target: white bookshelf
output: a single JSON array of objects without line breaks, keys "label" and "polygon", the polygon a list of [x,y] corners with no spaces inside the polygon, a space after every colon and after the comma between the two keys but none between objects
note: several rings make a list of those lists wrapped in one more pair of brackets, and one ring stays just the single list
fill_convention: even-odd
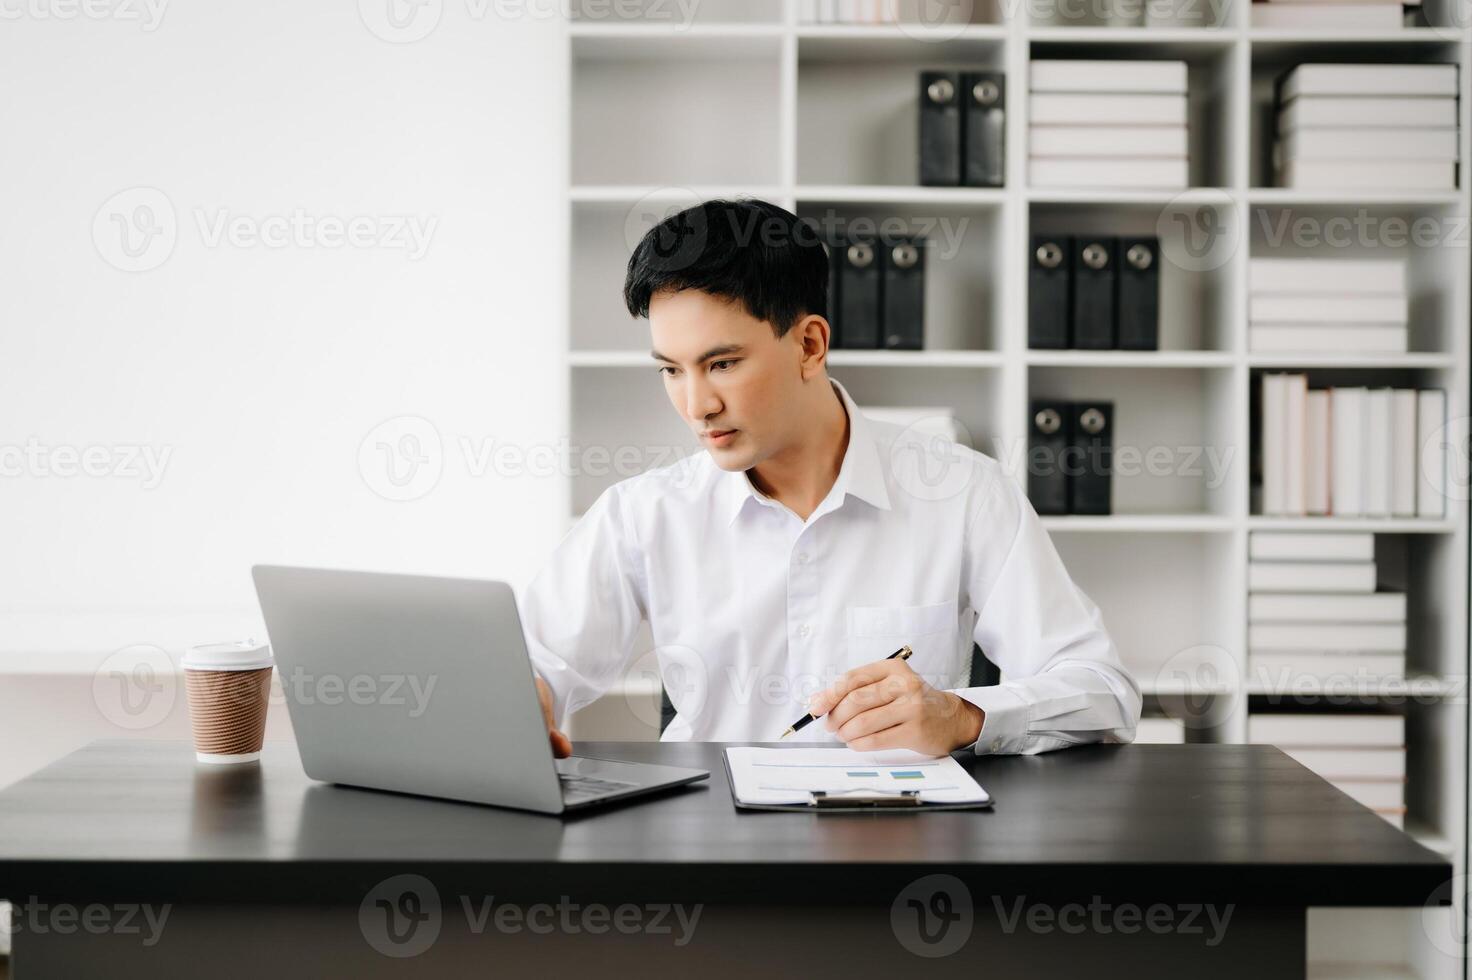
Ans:
[{"label": "white bookshelf", "polygon": [[[1109,399],[1116,404],[1116,445],[1202,446],[1234,454],[1219,481],[1190,473],[1115,478],[1115,515],[1043,520],[1076,579],[1095,600],[1154,709],[1188,696],[1212,706],[1191,739],[1234,743],[1245,739],[1248,710],[1263,695],[1245,678],[1247,543],[1255,529],[1375,531],[1386,575],[1411,593],[1409,674],[1404,685],[1365,685],[1353,696],[1405,702],[1409,745],[1408,832],[1451,857],[1459,874],[1467,873],[1468,522],[1466,501],[1451,501],[1443,519],[1266,518],[1252,513],[1251,452],[1253,388],[1263,370],[1304,369],[1313,383],[1366,383],[1444,388],[1452,420],[1469,415],[1469,246],[1408,250],[1413,352],[1401,355],[1266,356],[1247,352],[1247,257],[1303,253],[1271,232],[1286,217],[1323,223],[1342,214],[1464,223],[1469,215],[1469,34],[1449,27],[1384,32],[1251,30],[1245,1],[1222,5],[1220,20],[1206,26],[1111,28],[987,17],[981,2],[973,24],[932,27],[799,25],[795,0],[706,0],[689,29],[665,23],[572,21],[568,31],[570,77],[565,431],[572,445],[653,446],[689,453],[699,449],[666,401],[650,361],[646,326],[630,320],[619,301],[625,262],[637,235],[672,208],[713,197],[761,196],[805,216],[943,221],[965,229],[956,252],[928,268],[925,351],[833,351],[829,367],[863,405],[950,404],[979,447],[1019,470],[1032,397]],[[1303,61],[1453,62],[1461,65],[1462,188],[1454,191],[1288,190],[1267,186],[1273,78]],[[1188,63],[1191,188],[1186,191],[1027,187],[1027,64],[1036,58],[1181,59]],[[1161,350],[1154,352],[1030,351],[1026,341],[1028,240],[1034,230],[1162,236]],[[1007,71],[1005,189],[916,187],[917,72],[947,66]],[[1364,960],[1394,976],[1463,977],[1463,965],[1426,941],[1419,911],[1344,912],[1316,911],[1311,942],[1314,975],[1354,974],[1337,961]],[[1195,261],[1183,247],[1186,223],[1207,218],[1232,246],[1211,262]],[[572,521],[616,476],[578,475],[565,481],[565,512]],[[642,679],[612,697],[658,697]],[[1358,245],[1339,252],[1347,257],[1400,253]]]}]

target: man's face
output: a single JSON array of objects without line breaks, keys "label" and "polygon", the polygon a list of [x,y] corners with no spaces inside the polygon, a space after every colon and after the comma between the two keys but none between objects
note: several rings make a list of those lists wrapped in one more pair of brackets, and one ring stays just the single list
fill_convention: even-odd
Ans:
[{"label": "man's face", "polygon": [[794,331],[779,339],[770,324],[752,317],[741,304],[695,290],[659,293],[651,299],[649,313],[653,353],[672,405],[699,438],[718,466],[727,471],[743,471],[755,466],[786,445],[801,385],[801,348]]}]

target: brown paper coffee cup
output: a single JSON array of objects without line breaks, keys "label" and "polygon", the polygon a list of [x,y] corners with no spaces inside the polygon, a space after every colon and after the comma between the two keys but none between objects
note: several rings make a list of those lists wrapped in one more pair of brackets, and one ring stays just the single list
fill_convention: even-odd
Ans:
[{"label": "brown paper coffee cup", "polygon": [[253,762],[258,759],[263,745],[272,673],[269,649],[253,644],[220,644],[191,649],[184,659],[185,679],[196,755],[199,762],[218,764]]}]

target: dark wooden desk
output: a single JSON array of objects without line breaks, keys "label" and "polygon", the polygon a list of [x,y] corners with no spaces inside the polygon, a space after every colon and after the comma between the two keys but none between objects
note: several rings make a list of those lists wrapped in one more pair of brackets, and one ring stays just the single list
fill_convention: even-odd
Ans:
[{"label": "dark wooden desk", "polygon": [[[95,744],[0,793],[0,895],[20,907],[14,942],[14,980],[56,976],[153,977],[209,972],[213,977],[400,976],[407,965],[431,975],[545,974],[805,976],[923,969],[928,977],[1071,973],[1086,961],[1090,978],[1115,976],[1302,977],[1307,906],[1422,906],[1452,877],[1451,866],[1275,749],[1259,746],[1090,746],[1035,757],[959,757],[998,801],[993,812],[822,814],[741,813],[732,807],[717,744],[582,743],[579,754],[708,768],[710,782],[601,812],[561,818],[316,784],[305,778],[291,745],[270,745],[260,767],[197,767],[186,744],[114,740]],[[169,913],[149,945],[148,909],[155,921]],[[115,925],[132,908],[135,933]]]}]

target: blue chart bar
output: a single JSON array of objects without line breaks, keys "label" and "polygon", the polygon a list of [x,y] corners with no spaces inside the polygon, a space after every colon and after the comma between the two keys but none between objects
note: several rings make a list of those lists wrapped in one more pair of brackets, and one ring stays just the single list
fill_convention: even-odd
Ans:
[{"label": "blue chart bar", "polygon": [[896,779],[920,779],[924,778],[923,772],[919,770],[894,770],[889,774]]}]

